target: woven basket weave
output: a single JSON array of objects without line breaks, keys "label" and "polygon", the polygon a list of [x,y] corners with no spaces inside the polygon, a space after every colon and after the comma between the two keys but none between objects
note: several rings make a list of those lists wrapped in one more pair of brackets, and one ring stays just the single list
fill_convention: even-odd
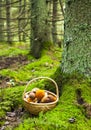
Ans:
[{"label": "woven basket weave", "polygon": [[[40,113],[38,112],[42,112],[40,111],[45,112],[49,110],[50,110],[55,107],[59,99],[59,93],[57,84],[53,79],[46,77],[37,77],[39,78],[35,78],[29,81],[25,88],[23,95],[23,99],[25,108],[32,114],[37,115]],[[28,102],[24,99],[24,95],[29,92],[26,92],[27,87],[34,82],[38,82],[37,81],[42,79],[46,79],[52,82],[55,87],[56,91],[56,94],[52,93],[52,92],[45,90],[46,91],[47,91],[47,93],[52,95],[56,97],[56,101],[48,103],[40,103]]]}]

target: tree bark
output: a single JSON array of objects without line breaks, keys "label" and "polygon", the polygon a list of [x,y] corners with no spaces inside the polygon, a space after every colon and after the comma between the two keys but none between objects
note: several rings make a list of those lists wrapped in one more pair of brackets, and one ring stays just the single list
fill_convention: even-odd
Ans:
[{"label": "tree bark", "polygon": [[[4,25],[4,21],[2,20],[3,14],[3,9],[4,8],[0,7],[0,19],[1,17],[0,22],[0,42],[4,41],[4,31],[3,33]],[[3,0],[1,0],[0,5],[1,6],[3,2],[1,1]]]},{"label": "tree bark", "polygon": [[[23,41],[22,40],[21,29],[22,31],[21,26],[21,18],[18,18],[18,34],[19,42]],[[21,13],[22,7],[22,0],[19,0],[19,15]],[[20,15],[20,17],[21,17],[21,16]]]},{"label": "tree bark", "polygon": [[32,17],[31,22],[31,51],[32,55],[36,58],[39,58],[41,54],[41,50],[44,44],[44,42],[49,41],[50,38],[49,37],[50,35],[47,29],[48,29],[48,25],[47,18],[48,14],[47,9],[47,5],[45,0],[39,0],[41,1],[35,0],[33,0],[31,4],[31,19]]},{"label": "tree bark", "polygon": [[64,27],[65,32],[64,36],[64,40],[62,60],[62,68],[63,72],[68,73],[78,72],[87,76],[91,76],[91,1],[87,0],[70,0],[66,0],[65,18],[65,23]]},{"label": "tree bark", "polygon": [[[23,5],[24,3],[24,13],[23,17],[26,18],[26,13],[25,15],[26,8],[26,4],[27,4],[26,0],[24,0]],[[24,32],[23,31],[23,35],[22,38],[23,36],[22,40],[25,42],[26,41],[26,37]],[[26,19],[24,19],[23,23],[26,23]]]},{"label": "tree bark", "polygon": [[59,0],[60,5],[61,9],[61,11],[64,17],[64,12],[62,0]]},{"label": "tree bark", "polygon": [[54,45],[58,40],[56,33],[57,33],[57,20],[56,22],[57,18],[57,12],[58,0],[53,0],[53,13],[52,26],[52,31],[53,41]]},{"label": "tree bark", "polygon": [[11,27],[10,22],[11,24],[10,17],[10,7],[11,5],[10,4],[11,0],[6,0],[6,17],[7,29],[7,41],[10,45],[12,42],[11,31]]}]

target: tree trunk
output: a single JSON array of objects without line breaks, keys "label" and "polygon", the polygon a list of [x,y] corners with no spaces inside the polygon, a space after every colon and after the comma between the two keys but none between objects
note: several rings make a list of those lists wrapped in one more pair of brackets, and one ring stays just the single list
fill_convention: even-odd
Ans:
[{"label": "tree trunk", "polygon": [[10,7],[11,5],[10,4],[11,0],[6,0],[6,17],[7,29],[7,41],[10,45],[12,42],[11,29],[10,22],[11,24],[10,17]]},{"label": "tree trunk", "polygon": [[64,17],[64,12],[62,0],[59,0],[60,5],[61,9],[61,11]]},{"label": "tree trunk", "polygon": [[44,42],[49,41],[50,38],[49,37],[50,34],[47,33],[49,33],[47,29],[48,29],[48,25],[47,18],[48,14],[47,9],[47,5],[45,0],[33,0],[31,4],[31,15],[32,19],[31,20],[31,51],[32,55],[36,58],[39,58],[41,53],[41,50],[43,46]]},{"label": "tree trunk", "polygon": [[[3,33],[4,25],[4,21],[2,20],[3,14],[3,9],[4,8],[0,7],[0,42],[4,41],[4,31]],[[0,5],[1,7],[2,3],[2,0],[1,0]]]},{"label": "tree trunk", "polygon": [[[23,41],[22,40],[21,31],[22,30],[21,27],[21,18],[19,18],[18,21],[18,32],[19,42]],[[19,0],[19,15],[21,13],[22,7],[22,0]],[[20,15],[20,17],[21,17],[21,16]]]},{"label": "tree trunk", "polygon": [[53,13],[52,26],[52,33],[53,39],[53,43],[56,43],[58,40],[56,33],[57,33],[57,12],[58,0],[53,0]]},{"label": "tree trunk", "polygon": [[83,74],[87,76],[91,76],[91,1],[87,0],[70,0],[66,0],[65,18],[65,29],[64,40],[62,62],[62,68],[63,72],[68,73],[78,72]]},{"label": "tree trunk", "polygon": [[[26,22],[26,18],[25,20],[26,14],[25,15],[26,11],[25,13],[26,9],[26,4],[27,4],[26,0],[23,1],[24,7],[24,12],[23,16],[24,18],[23,22],[25,25]],[[26,37],[24,32],[23,31],[22,39],[25,43],[26,40]]]}]

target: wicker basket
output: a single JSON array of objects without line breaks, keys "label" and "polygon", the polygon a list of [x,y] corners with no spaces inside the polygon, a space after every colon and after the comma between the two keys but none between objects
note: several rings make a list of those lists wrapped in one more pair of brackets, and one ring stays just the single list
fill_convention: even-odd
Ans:
[{"label": "wicker basket", "polygon": [[[40,113],[38,112],[42,112],[40,111],[45,112],[49,110],[50,110],[55,107],[59,99],[59,93],[57,84],[53,79],[46,77],[37,77],[39,78],[35,78],[28,82],[28,84],[27,84],[23,94],[23,99],[25,108],[32,114],[37,115]],[[26,92],[27,87],[32,83],[38,81],[36,80],[41,80],[42,79],[46,79],[52,82],[56,89],[56,94],[53,93],[49,91],[45,90],[46,91],[48,91],[46,92],[56,97],[56,101],[48,103],[36,103],[30,102],[30,103],[25,100],[24,97],[25,94],[29,92]]]}]

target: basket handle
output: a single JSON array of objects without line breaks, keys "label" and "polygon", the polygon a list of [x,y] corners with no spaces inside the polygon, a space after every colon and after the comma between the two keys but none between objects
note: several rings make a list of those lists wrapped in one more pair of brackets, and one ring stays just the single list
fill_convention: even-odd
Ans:
[{"label": "basket handle", "polygon": [[29,85],[30,84],[35,81],[41,79],[47,79],[53,82],[55,86],[56,90],[56,94],[58,99],[59,99],[59,92],[57,83],[52,79],[48,77],[37,77],[39,78],[35,78],[29,81],[26,86],[24,90],[23,96],[26,92],[26,90]]}]

